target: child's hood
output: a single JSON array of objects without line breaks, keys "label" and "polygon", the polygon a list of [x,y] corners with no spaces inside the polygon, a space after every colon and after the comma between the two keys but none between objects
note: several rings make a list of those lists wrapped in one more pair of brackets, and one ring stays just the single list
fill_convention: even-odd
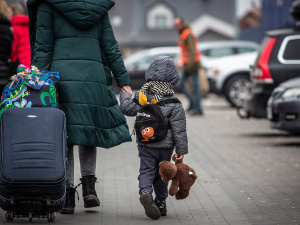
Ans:
[{"label": "child's hood", "polygon": [[168,56],[159,56],[155,58],[155,59],[150,65],[145,75],[146,81],[157,81],[168,82],[174,85],[176,85],[178,82],[180,78],[177,69],[173,60],[173,59]]}]

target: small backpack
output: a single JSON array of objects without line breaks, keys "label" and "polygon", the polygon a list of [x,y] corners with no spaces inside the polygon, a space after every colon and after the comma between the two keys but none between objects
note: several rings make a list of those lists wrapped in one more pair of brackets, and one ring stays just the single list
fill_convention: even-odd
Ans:
[{"label": "small backpack", "polygon": [[152,143],[161,140],[167,136],[168,129],[170,128],[170,125],[166,123],[165,119],[160,108],[160,106],[167,104],[174,103],[181,103],[177,98],[175,99],[168,99],[155,104],[140,105],[139,101],[137,99],[133,99],[133,101],[141,106],[137,113],[135,122],[134,127],[138,142],[143,143]]}]

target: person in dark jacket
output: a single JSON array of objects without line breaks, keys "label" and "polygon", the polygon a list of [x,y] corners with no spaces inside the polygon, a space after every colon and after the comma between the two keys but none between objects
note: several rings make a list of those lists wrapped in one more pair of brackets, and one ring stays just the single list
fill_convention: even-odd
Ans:
[{"label": "person in dark jacket", "polygon": [[[161,161],[166,160],[170,161],[175,146],[176,154],[175,158],[182,159],[184,154],[188,154],[188,144],[186,128],[186,117],[181,102],[176,103],[171,103],[159,106],[165,119],[166,124],[170,124],[166,137],[159,141],[151,143],[137,141],[140,160],[139,190],[140,196],[140,200],[145,209],[146,215],[153,219],[157,219],[167,214],[166,201],[168,194],[168,183],[163,181],[159,174],[158,166]],[[152,104],[156,104],[161,101],[175,99],[173,87],[179,80],[179,76],[174,62],[169,56],[158,56],[151,64],[146,72],[146,83],[135,96],[136,101],[132,99],[130,93],[124,91],[120,95],[120,106],[123,113],[128,116],[136,116],[138,111],[141,107],[149,102]],[[156,196],[154,202],[152,196],[153,188]],[[139,100],[139,104],[135,103]]]},{"label": "person in dark jacket", "polygon": [[9,60],[12,49],[13,35],[11,26],[10,22],[8,18],[8,8],[7,4],[4,0],[0,0],[0,95],[1,93],[1,96],[5,86],[9,81],[10,71],[9,64]]},{"label": "person in dark jacket", "polygon": [[[178,31],[180,35],[178,41],[178,45],[181,50],[180,59],[180,63],[179,67],[183,69],[183,72],[179,86],[182,91],[186,96],[189,100],[190,104],[188,111],[191,111],[191,115],[203,115],[203,112],[201,104],[201,94],[199,84],[198,70],[200,69],[201,63],[200,65],[201,56],[200,51],[198,48],[198,42],[197,38],[187,24],[181,17],[177,17],[174,21],[174,28]],[[193,78],[192,79],[192,94],[186,89],[185,85],[189,77]]]},{"label": "person in dark jacket", "polygon": [[20,64],[24,64],[26,66],[30,68],[31,62],[30,42],[29,37],[29,19],[27,15],[25,15],[25,10],[21,4],[15,4],[10,6],[12,13],[11,24],[12,24],[14,39],[12,47],[11,60],[14,63],[17,59]]},{"label": "person in dark jacket", "polygon": [[32,59],[32,64],[42,70],[59,71],[61,78],[58,88],[59,108],[63,110],[66,116],[67,124],[68,147],[67,160],[67,193],[65,206],[60,212],[70,214],[74,213],[75,201],[73,145],[79,145],[79,154],[81,169],[81,178],[84,207],[87,208],[99,206],[100,202],[95,191],[96,147],[109,148],[131,140],[125,117],[121,112],[115,95],[111,86],[112,82],[111,70],[118,85],[122,90],[131,92],[129,76],[124,65],[123,60],[113,33],[108,14],[108,10],[113,7],[114,2],[110,0],[28,0],[27,5],[29,17],[29,24]]}]

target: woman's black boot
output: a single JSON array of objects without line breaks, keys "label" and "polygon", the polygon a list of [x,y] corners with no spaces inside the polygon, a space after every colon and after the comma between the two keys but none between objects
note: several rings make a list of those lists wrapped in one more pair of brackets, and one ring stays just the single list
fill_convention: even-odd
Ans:
[{"label": "woman's black boot", "polygon": [[87,208],[95,207],[100,206],[100,202],[97,196],[95,189],[95,185],[97,178],[93,175],[87,175],[89,176],[84,176],[80,179],[82,184],[82,193],[84,201],[84,207]]}]

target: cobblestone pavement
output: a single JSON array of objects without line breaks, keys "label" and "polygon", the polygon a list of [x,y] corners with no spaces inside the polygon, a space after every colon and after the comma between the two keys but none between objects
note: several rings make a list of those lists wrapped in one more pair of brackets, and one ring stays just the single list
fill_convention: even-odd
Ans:
[{"label": "cobblestone pavement", "polygon": [[[189,154],[185,157],[184,161],[195,169],[198,175],[198,179],[192,188],[190,195],[187,199],[178,201],[173,196],[167,199],[168,215],[156,221],[147,218],[142,207],[139,202],[138,187],[138,175],[139,161],[135,142],[127,143],[112,149],[99,149],[97,159],[97,172],[98,182],[96,186],[101,203],[100,207],[89,210],[84,210],[80,187],[78,188],[80,199],[77,203],[74,215],[63,215],[57,214],[55,224],[97,224],[112,225],[116,224],[129,225],[159,224],[208,225],[223,225],[227,224],[234,225],[259,224],[263,225],[274,224],[286,225],[291,224],[300,224],[300,138],[286,133],[269,129],[269,121],[252,119],[243,121],[238,118],[234,109],[229,107],[226,101],[213,95],[204,100],[205,117],[188,117]],[[21,224],[28,223],[28,219],[15,219],[13,224]],[[0,224],[9,224],[5,221],[4,212],[0,210]],[[34,219],[32,224],[48,222],[43,219]],[[76,181],[80,178],[79,167],[77,162],[76,173]],[[128,124],[132,130],[134,118],[128,118]],[[187,106],[185,99],[180,96],[186,109]],[[76,157],[78,162],[78,156],[76,152]]]}]

